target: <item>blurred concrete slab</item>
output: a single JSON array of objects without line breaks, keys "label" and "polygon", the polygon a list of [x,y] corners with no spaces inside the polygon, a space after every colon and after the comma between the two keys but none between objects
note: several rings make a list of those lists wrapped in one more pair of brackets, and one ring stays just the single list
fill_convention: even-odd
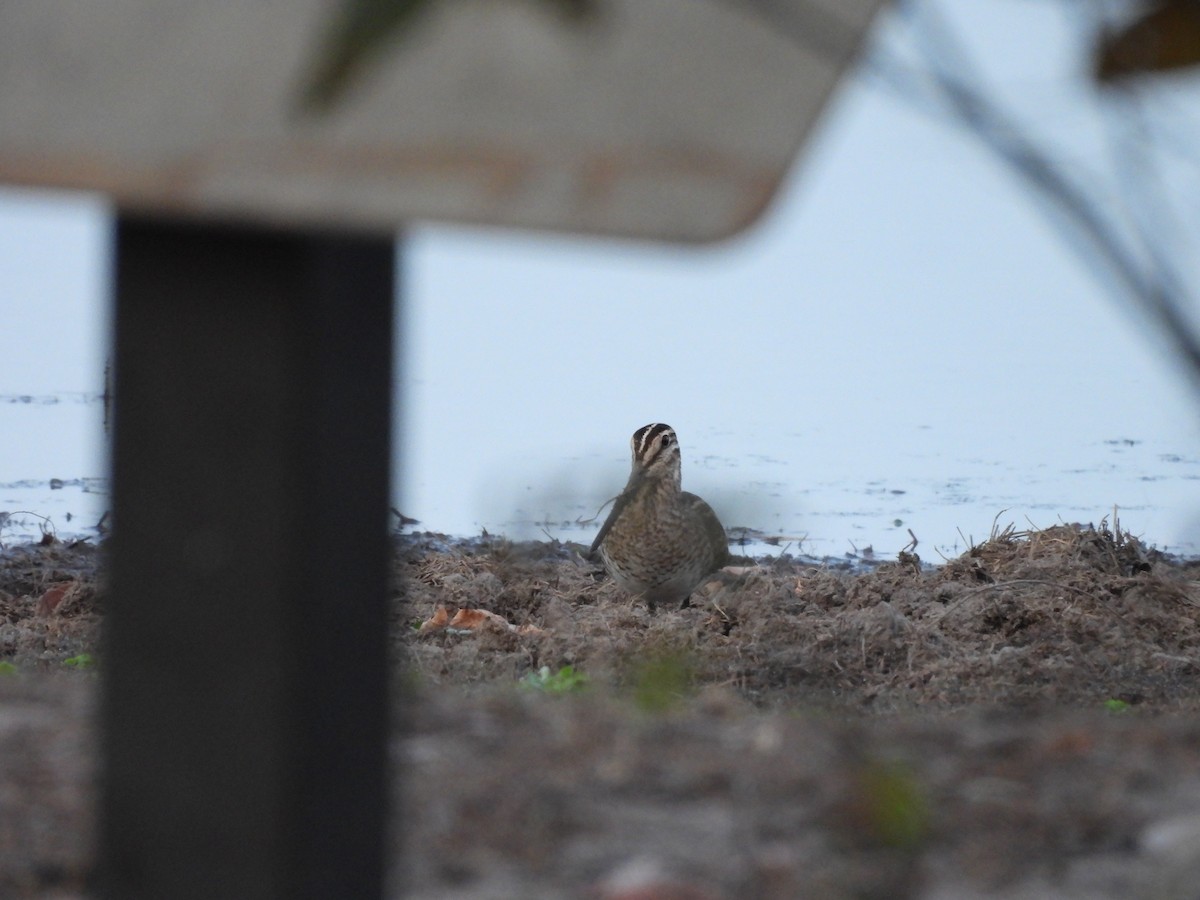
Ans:
[{"label": "blurred concrete slab", "polygon": [[762,213],[882,0],[595,0],[597,16],[569,26],[546,0],[428,0],[428,11],[326,115],[306,114],[298,105],[339,5],[330,0],[10,0],[0,10],[0,182],[100,190],[116,201],[114,534],[106,629],[98,893],[115,898],[269,898],[380,897],[385,879],[389,552],[386,533],[397,227],[420,218],[681,241],[710,241],[736,232]]},{"label": "blurred concrete slab", "polygon": [[0,182],[75,187],[106,192],[125,210],[277,224],[393,229],[403,221],[430,219],[687,241],[713,240],[736,232],[762,213],[882,0],[596,0],[596,15],[572,24],[542,0],[436,0],[326,116],[302,114],[298,103],[338,5],[330,0],[155,0],[13,0],[0,12]]}]

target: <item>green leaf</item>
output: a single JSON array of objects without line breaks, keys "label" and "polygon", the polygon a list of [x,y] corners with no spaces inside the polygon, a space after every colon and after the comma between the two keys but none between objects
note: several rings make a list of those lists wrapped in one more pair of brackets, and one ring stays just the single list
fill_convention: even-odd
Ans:
[{"label": "green leaf", "polygon": [[431,0],[346,0],[338,8],[326,27],[326,32],[312,72],[305,85],[301,102],[302,108],[311,111],[325,111],[337,101],[354,80],[388,48],[410,32],[414,21],[431,5]]},{"label": "green leaf", "polygon": [[647,659],[636,671],[634,683],[634,701],[639,708],[649,713],[663,713],[677,705],[689,692],[693,679],[693,670],[687,659],[680,655],[667,654]]},{"label": "green leaf", "polygon": [[[436,0],[343,0],[328,21],[302,90],[299,105],[301,111],[313,113],[328,112],[352,85],[418,29],[420,21],[432,7]],[[584,23],[596,17],[599,0],[544,0],[544,4],[568,24]]]},{"label": "green leaf", "polygon": [[913,775],[904,767],[896,764],[873,763],[860,774],[860,791],[868,826],[873,837],[882,845],[903,850],[911,850],[923,841],[929,830],[929,811],[921,786]]},{"label": "green leaf", "polygon": [[536,690],[552,694],[560,694],[576,692],[584,689],[588,683],[588,678],[584,673],[576,671],[573,667],[568,665],[552,673],[548,666],[543,666],[535,672],[528,673],[520,679],[520,686],[527,689]]}]

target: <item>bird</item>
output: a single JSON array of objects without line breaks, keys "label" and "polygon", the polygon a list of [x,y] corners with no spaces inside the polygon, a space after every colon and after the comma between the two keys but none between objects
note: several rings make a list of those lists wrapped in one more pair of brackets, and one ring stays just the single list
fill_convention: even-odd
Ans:
[{"label": "bird", "polygon": [[685,603],[694,589],[710,575],[729,563],[727,535],[715,512],[702,498],[681,489],[681,455],[675,429],[658,422],[638,428],[631,438],[632,470],[628,481],[590,547],[589,557],[598,557],[617,584],[629,594],[643,598],[652,613],[658,604]]}]

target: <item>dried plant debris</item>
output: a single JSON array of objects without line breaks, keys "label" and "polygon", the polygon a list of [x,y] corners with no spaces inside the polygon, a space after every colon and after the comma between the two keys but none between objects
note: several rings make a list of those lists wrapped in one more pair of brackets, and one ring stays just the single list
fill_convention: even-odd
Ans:
[{"label": "dried plant debris", "polygon": [[19,671],[58,671],[65,662],[85,654],[93,657],[97,652],[101,619],[103,585],[98,573],[100,550],[88,543],[54,543],[11,547],[0,552],[0,666]]},{"label": "dried plant debris", "polygon": [[[397,620],[426,624],[396,632],[418,677],[432,684],[484,685],[548,667],[569,665],[618,686],[629,683],[634,661],[667,652],[689,656],[694,684],[728,685],[756,705],[825,706],[882,711],[952,709],[968,705],[1096,705],[1113,698],[1158,709],[1196,709],[1200,695],[1193,684],[1200,671],[1200,595],[1192,566],[1165,557],[1118,530],[1066,525],[1035,532],[1003,531],[941,567],[921,566],[910,553],[902,560],[858,572],[782,557],[708,582],[685,609],[651,612],[624,594],[567,545],[484,542],[398,556]],[[506,630],[537,634],[536,642],[417,640],[432,629],[441,606],[448,620],[462,610],[492,613]]]},{"label": "dried plant debris", "polygon": [[[723,571],[697,590],[687,608],[650,611],[618,590],[577,545],[411,534],[396,536],[390,634],[401,718],[392,751],[405,782],[397,786],[393,892],[426,897],[964,897],[968,896],[1191,897],[1200,854],[1200,564],[1171,558],[1103,523],[1024,532],[1002,528],[957,558],[930,567],[909,551],[901,560],[854,567],[783,555]],[[93,701],[104,593],[96,549],[52,544],[0,552],[0,877],[0,896],[80,895],[92,860]]]},{"label": "dried plant debris", "polygon": [[464,607],[460,607],[452,618],[444,604],[439,604],[433,615],[419,626],[418,633],[422,634],[447,629],[453,632],[463,634],[485,629],[522,634],[539,634],[544,633],[542,629],[529,624],[518,626],[513,625],[497,614],[486,610]]}]

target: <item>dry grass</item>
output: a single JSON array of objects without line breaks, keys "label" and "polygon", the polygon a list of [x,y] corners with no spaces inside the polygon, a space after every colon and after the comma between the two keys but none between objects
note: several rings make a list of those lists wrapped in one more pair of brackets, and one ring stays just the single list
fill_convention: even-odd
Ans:
[{"label": "dry grass", "polygon": [[[1200,736],[1194,713],[1200,706],[1200,566],[1164,557],[1105,523],[1021,532],[1008,527],[939,568],[923,567],[913,555],[863,572],[782,557],[704,586],[688,609],[653,614],[623,595],[570,545],[415,536],[397,539],[391,643],[406,725],[393,738],[394,757],[405,778],[397,797],[396,887],[421,897],[621,897],[631,871],[642,871],[644,896],[743,897],[1192,897],[1200,862]],[[0,659],[21,674],[0,680],[0,896],[79,896],[92,863],[92,679],[61,674],[68,658],[97,651],[104,593],[91,547],[20,547],[0,555]],[[438,606],[485,609],[542,632],[519,634],[503,629],[417,631]],[[565,697],[517,687],[523,675],[568,665],[587,676],[589,689]]]},{"label": "dry grass", "polygon": [[490,609],[516,624],[539,625],[546,634],[521,638],[446,634],[418,637],[406,628],[396,632],[420,678],[428,683],[469,685],[516,678],[537,667],[571,665],[615,686],[628,682],[631,666],[650,655],[675,654],[689,658],[696,685],[728,685],[758,705],[825,706],[893,710],[971,705],[1096,705],[1113,698],[1157,708],[1197,708],[1200,697],[1193,684],[1200,657],[1199,592],[1188,567],[1162,557],[1123,532],[1066,525],[1035,532],[1002,531],[940,568],[922,568],[907,559],[859,573],[780,558],[726,583],[714,579],[688,609],[654,614],[624,597],[568,545],[476,543],[433,555],[422,553],[416,537],[399,569],[409,585],[406,599],[397,598],[401,619],[420,620],[439,603]]}]

